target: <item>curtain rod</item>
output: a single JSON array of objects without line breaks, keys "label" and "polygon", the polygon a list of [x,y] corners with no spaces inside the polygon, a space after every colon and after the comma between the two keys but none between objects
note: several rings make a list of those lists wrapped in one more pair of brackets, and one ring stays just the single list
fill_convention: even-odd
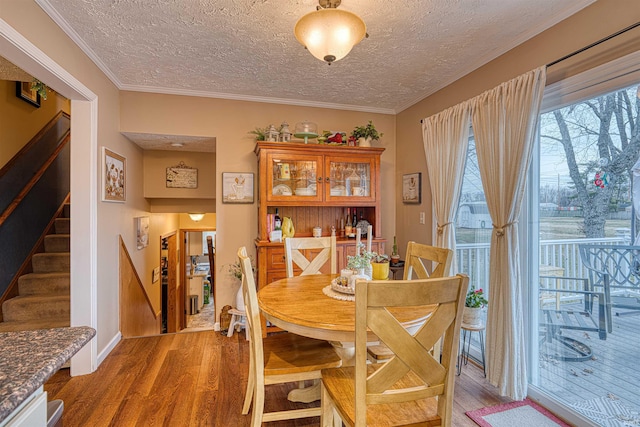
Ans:
[{"label": "curtain rod", "polygon": [[633,29],[640,26],[640,21],[633,24],[610,35],[605,37],[582,48],[566,55],[552,62],[547,64],[546,67],[550,67],[559,63],[576,55],[596,46],[616,37]]},{"label": "curtain rod", "polygon": [[[584,47],[566,55],[562,57],[547,64],[546,65],[547,68],[557,64],[576,55],[605,42],[629,31],[639,26],[640,26],[640,21],[633,24],[614,33],[603,38]],[[421,119],[419,123],[423,123],[423,119]]]}]

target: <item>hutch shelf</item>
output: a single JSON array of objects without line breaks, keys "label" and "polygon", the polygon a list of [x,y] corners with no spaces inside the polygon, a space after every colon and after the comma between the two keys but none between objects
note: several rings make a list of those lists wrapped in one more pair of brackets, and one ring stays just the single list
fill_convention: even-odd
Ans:
[{"label": "hutch shelf", "polygon": [[337,264],[338,271],[346,266],[347,256],[355,254],[355,229],[350,236],[345,233],[346,222],[352,223],[355,214],[357,222],[365,219],[373,228],[372,251],[385,253],[385,240],[381,238],[380,201],[380,157],[385,148],[373,147],[351,147],[310,144],[267,142],[259,141],[254,150],[258,160],[258,236],[255,241],[257,257],[258,283],[260,288],[273,281],[286,277],[283,242],[269,242],[269,232],[272,228],[273,215],[277,208],[280,218],[291,217],[295,230],[295,237],[313,236],[313,227],[321,227],[323,236],[330,236],[334,226],[337,239]]}]

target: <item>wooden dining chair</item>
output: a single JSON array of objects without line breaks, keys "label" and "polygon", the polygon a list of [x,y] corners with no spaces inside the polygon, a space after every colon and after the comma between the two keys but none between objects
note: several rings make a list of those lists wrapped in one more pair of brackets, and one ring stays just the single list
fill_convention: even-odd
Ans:
[{"label": "wooden dining chair", "polygon": [[320,415],[320,407],[264,413],[265,385],[320,379],[320,369],[341,366],[342,361],[331,345],[325,341],[313,339],[289,333],[274,334],[263,339],[255,282],[250,261],[244,246],[237,251],[242,273],[242,286],[250,340],[250,354],[249,373],[242,414],[246,416],[253,405],[251,423],[253,427],[259,426],[264,422],[311,417]]},{"label": "wooden dining chair", "polygon": [[[412,279],[414,275],[419,279],[444,277],[450,275],[451,264],[453,257],[453,251],[449,249],[422,244],[411,241],[408,244],[405,259],[403,279],[408,280]],[[431,273],[428,272],[424,262],[431,262]]]},{"label": "wooden dining chair", "polygon": [[[337,268],[336,241],[336,236],[315,238],[314,237],[304,238],[286,238],[284,242],[286,270],[287,277],[294,277],[294,262],[302,271],[301,275],[317,274],[321,274],[321,269],[327,262],[331,263],[329,268],[331,274],[337,274]],[[311,259],[307,258],[308,255],[315,253],[317,249],[321,250]]]},{"label": "wooden dining chair", "polygon": [[[356,285],[355,354],[355,367],[343,367],[322,370],[322,405],[321,426],[332,426],[332,418],[336,415],[348,426],[382,426],[407,425],[450,426],[454,391],[454,380],[463,308],[468,286],[468,278],[465,274],[452,277],[406,281],[361,281]],[[434,310],[421,327],[414,333],[409,332],[393,314],[395,310],[405,307],[434,305]],[[393,351],[394,355],[387,363],[367,364],[367,344],[368,330],[373,333]],[[428,351],[444,336],[441,359],[437,360]]]},{"label": "wooden dining chair", "polygon": [[[405,259],[405,264],[403,276],[403,280],[434,278],[439,278],[449,274],[453,256],[453,251],[449,249],[426,245],[410,241],[408,244]],[[384,344],[371,344],[368,349],[368,358],[373,363],[389,360],[394,355]],[[430,275],[424,263],[430,264],[432,270]]]}]

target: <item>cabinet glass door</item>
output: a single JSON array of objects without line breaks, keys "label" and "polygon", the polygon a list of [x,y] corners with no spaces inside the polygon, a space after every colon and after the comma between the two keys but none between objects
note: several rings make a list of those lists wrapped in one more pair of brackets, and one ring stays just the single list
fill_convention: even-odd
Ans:
[{"label": "cabinet glass door", "polygon": [[306,156],[282,154],[270,154],[268,157],[268,164],[267,179],[271,182],[267,189],[267,200],[272,201],[319,201],[322,197],[321,183],[322,177],[322,172],[320,168],[322,164],[320,156]]},{"label": "cabinet glass door", "polygon": [[326,198],[328,200],[334,199],[335,200],[346,197],[357,199],[357,201],[370,201],[375,200],[375,186],[372,177],[373,162],[368,159],[364,159],[357,161],[353,161],[348,158],[337,158],[333,157],[327,160],[327,170],[329,181]]}]

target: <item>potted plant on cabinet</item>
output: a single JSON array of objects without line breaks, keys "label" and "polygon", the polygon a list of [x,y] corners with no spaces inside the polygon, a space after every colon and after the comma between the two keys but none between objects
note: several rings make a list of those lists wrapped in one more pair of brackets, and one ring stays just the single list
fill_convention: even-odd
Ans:
[{"label": "potted plant on cabinet", "polygon": [[485,297],[482,289],[476,289],[473,287],[470,288],[466,296],[465,305],[463,312],[463,323],[472,326],[479,326],[482,322],[482,309],[489,303]]},{"label": "potted plant on cabinet", "polygon": [[359,126],[354,129],[351,134],[354,138],[358,140],[358,146],[371,147],[371,141],[377,140],[384,135],[378,132],[372,122],[373,121],[369,121],[367,125],[363,126]]}]

